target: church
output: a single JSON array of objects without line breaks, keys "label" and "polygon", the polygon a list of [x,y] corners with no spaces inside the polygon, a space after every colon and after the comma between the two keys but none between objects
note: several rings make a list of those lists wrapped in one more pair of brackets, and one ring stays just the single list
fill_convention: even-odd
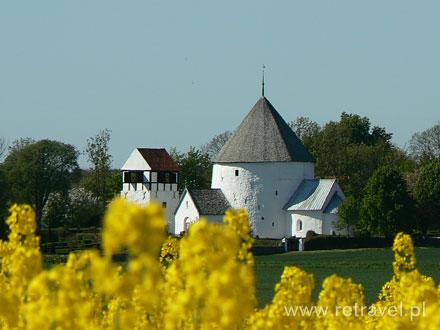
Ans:
[{"label": "church", "polygon": [[211,188],[199,190],[185,189],[180,197],[177,188],[177,184],[179,169],[165,149],[136,149],[122,168],[124,180],[123,188],[121,194],[128,199],[142,203],[154,200],[161,202],[168,216],[170,233],[177,235],[187,231],[189,226],[202,217],[214,222],[221,222],[225,211],[230,208],[244,208],[248,213],[253,236],[263,238],[304,237],[308,231],[326,235],[343,234],[335,226],[338,217],[337,210],[345,197],[340,187],[335,179],[318,179],[314,175],[315,159],[269,101],[263,94],[228,140],[218,154],[213,165]]}]

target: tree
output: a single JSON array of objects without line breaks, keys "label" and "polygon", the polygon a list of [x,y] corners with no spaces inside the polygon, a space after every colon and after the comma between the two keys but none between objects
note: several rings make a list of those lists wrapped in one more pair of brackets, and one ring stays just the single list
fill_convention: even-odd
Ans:
[{"label": "tree", "polygon": [[37,223],[41,226],[42,211],[48,200],[52,194],[57,192],[64,193],[70,188],[72,175],[78,167],[77,159],[78,153],[74,146],[51,140],[43,140],[36,142],[29,142],[24,144],[16,141],[10,149],[10,153],[6,158],[3,165],[3,171],[6,176],[9,188],[10,195],[10,199],[15,202],[27,203],[33,205],[35,209],[37,218]]},{"label": "tree", "polygon": [[414,196],[417,202],[418,220],[420,230],[424,233],[429,229],[433,228],[438,229],[440,228],[440,159],[436,159],[422,167],[417,181],[414,188]]},{"label": "tree", "polygon": [[212,171],[212,165],[209,155],[193,147],[190,147],[189,151],[185,153],[180,153],[174,148],[171,149],[170,154],[176,163],[180,166],[181,170],[179,177],[178,189],[182,192],[185,187],[192,189],[206,189],[210,188]]},{"label": "tree", "polygon": [[3,168],[0,164],[0,239],[5,239],[6,237],[6,229],[7,227],[5,221],[4,221],[7,215],[7,191],[8,189],[7,184],[6,177],[4,174]]},{"label": "tree", "polygon": [[412,137],[409,144],[410,153],[412,157],[420,163],[425,163],[430,161],[436,158],[440,157],[440,123],[437,123],[436,125],[422,132],[415,133]]},{"label": "tree", "polygon": [[347,196],[352,195],[359,200],[362,196],[364,187],[372,174],[377,168],[390,162],[399,166],[405,163],[408,157],[399,149],[391,144],[391,138],[392,134],[387,132],[382,128],[376,126],[372,127],[368,118],[353,114],[348,114],[343,111],[339,121],[331,121],[318,131],[314,130],[313,134],[303,138],[303,142],[316,159],[315,171],[317,176],[322,177],[336,177]]},{"label": "tree", "polygon": [[232,134],[229,130],[219,134],[213,137],[210,142],[209,142],[201,147],[201,152],[209,155],[210,161],[214,161],[217,155]]},{"label": "tree", "polygon": [[22,149],[27,146],[36,142],[34,139],[27,137],[25,138],[19,138],[13,141],[11,147],[10,145],[9,150],[10,152],[14,150],[14,151],[18,151]]},{"label": "tree", "polygon": [[90,165],[90,169],[83,179],[82,185],[96,196],[101,202],[105,203],[114,196],[114,191],[110,187],[112,178],[111,167],[111,161],[112,157],[109,153],[109,144],[111,136],[111,131],[105,128],[93,137],[87,139],[87,147],[85,153],[87,156],[88,161]]},{"label": "tree", "polygon": [[105,206],[100,202],[98,198],[89,191],[80,187],[70,189],[68,197],[69,197],[70,208],[67,217],[70,225],[77,227],[101,226],[101,220],[103,216],[105,210]]},{"label": "tree", "polygon": [[7,149],[8,145],[8,144],[5,138],[1,137],[0,138],[0,158],[1,160],[3,156]]},{"label": "tree", "polygon": [[49,199],[43,213],[43,222],[48,228],[55,227],[72,227],[76,228],[94,226],[100,226],[103,213],[104,213],[104,206],[93,193],[81,187],[75,187],[70,189],[67,194],[54,193]]},{"label": "tree", "polygon": [[52,194],[51,194],[43,210],[42,221],[42,227],[48,228],[48,241],[51,241],[51,228],[58,227],[66,227],[69,223],[68,215],[70,207],[70,201],[68,193],[61,193],[57,192]]},{"label": "tree", "polygon": [[414,203],[407,190],[407,186],[402,174],[392,167],[384,166],[374,172],[365,189],[365,194],[362,203],[360,214],[360,228],[362,232],[374,235],[378,235],[388,237],[392,237],[399,232],[403,231],[407,232],[413,229]]},{"label": "tree", "polygon": [[301,117],[297,117],[294,121],[289,122],[289,124],[288,124],[295,133],[303,142],[309,138],[311,138],[315,136],[320,132],[321,128],[319,124],[317,122],[313,121],[308,117],[307,117],[299,116]]},{"label": "tree", "polygon": [[347,232],[347,236],[350,236],[359,219],[359,204],[357,200],[352,196],[348,196],[344,201],[338,208],[338,220],[336,224],[337,229],[341,230],[345,230]]}]

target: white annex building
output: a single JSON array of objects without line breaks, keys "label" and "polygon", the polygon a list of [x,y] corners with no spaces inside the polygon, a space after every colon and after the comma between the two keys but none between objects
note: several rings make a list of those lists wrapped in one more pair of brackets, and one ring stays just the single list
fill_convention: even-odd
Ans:
[{"label": "white annex building", "polygon": [[124,174],[122,195],[130,200],[145,203],[151,200],[157,200],[166,208],[169,221],[169,232],[178,235],[187,230],[190,224],[203,217],[220,223],[227,208],[244,208],[248,212],[253,235],[262,238],[304,237],[309,230],[319,234],[340,234],[335,225],[338,207],[345,198],[341,189],[335,179],[317,179],[314,175],[315,160],[299,139],[268,100],[263,95],[254,106],[218,154],[213,166],[211,189],[195,190],[185,189],[180,198],[177,190],[178,168],[165,149],[135,149],[121,170]]}]

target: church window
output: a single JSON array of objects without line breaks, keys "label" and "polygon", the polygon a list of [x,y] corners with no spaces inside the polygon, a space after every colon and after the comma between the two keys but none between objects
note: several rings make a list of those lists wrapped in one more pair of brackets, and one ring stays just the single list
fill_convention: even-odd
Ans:
[{"label": "church window", "polygon": [[297,222],[297,231],[301,231],[303,228],[302,220],[300,219],[298,219]]},{"label": "church window", "polygon": [[188,201],[186,201],[186,207],[188,210],[189,205]]},{"label": "church window", "polygon": [[266,219],[263,217],[265,216],[261,217],[261,221],[262,220]]},{"label": "church window", "polygon": [[162,208],[166,208],[167,207],[167,203],[166,202],[162,202]]},{"label": "church window", "polygon": [[272,227],[274,227],[274,222],[272,222]]},{"label": "church window", "polygon": [[278,191],[276,189],[275,193],[276,197],[278,195]]},{"label": "church window", "polygon": [[184,231],[187,232],[191,223],[190,219],[187,217],[184,219]]},{"label": "church window", "polygon": [[239,176],[239,170],[235,170],[235,176]]}]

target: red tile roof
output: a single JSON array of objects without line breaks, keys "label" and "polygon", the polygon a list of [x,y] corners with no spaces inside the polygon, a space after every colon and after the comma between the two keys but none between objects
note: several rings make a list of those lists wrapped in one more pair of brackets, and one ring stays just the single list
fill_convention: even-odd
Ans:
[{"label": "red tile roof", "polygon": [[171,157],[165,149],[161,148],[162,149],[142,148],[137,148],[137,149],[145,160],[150,166],[153,171],[163,171],[176,172],[180,171],[180,168],[177,164]]}]

